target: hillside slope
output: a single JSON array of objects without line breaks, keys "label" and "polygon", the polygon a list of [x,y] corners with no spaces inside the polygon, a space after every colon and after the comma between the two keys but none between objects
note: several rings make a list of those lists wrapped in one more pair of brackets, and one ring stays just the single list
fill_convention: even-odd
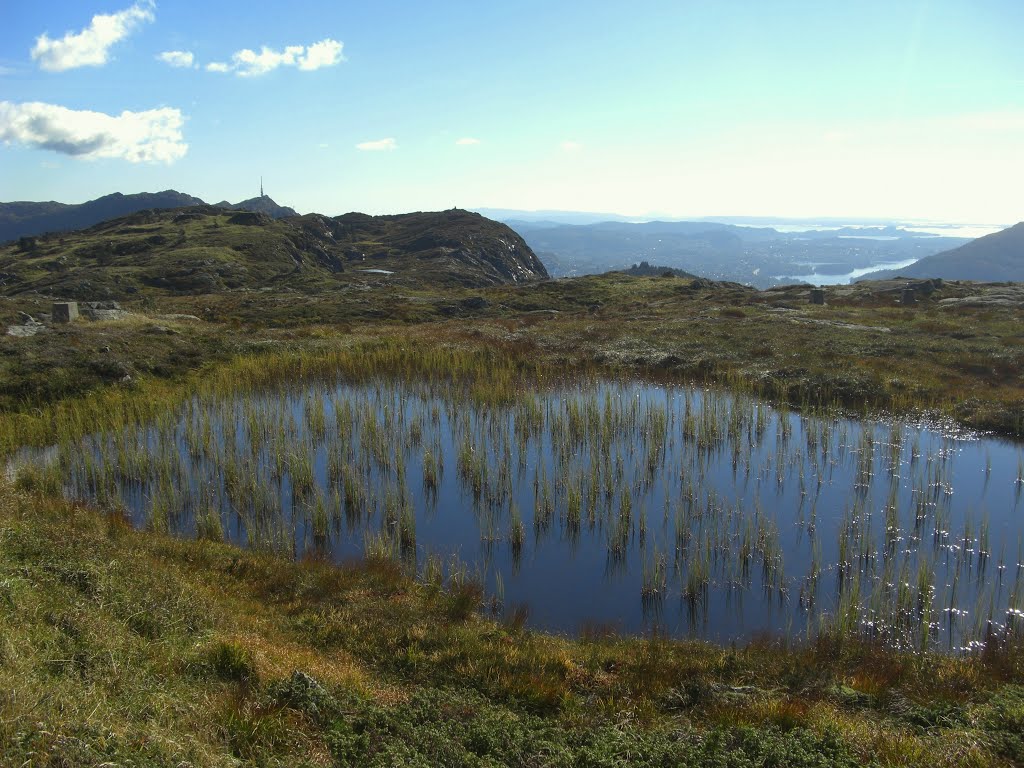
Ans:
[{"label": "hillside slope", "polygon": [[864,279],[885,279],[898,276],[920,278],[940,278],[954,280],[968,280],[984,282],[1024,281],[1024,221],[1010,228],[974,240],[959,247],[923,258],[909,266],[898,270],[867,274]]},{"label": "hillside slope", "polygon": [[265,214],[245,211],[233,212],[209,205],[174,210],[142,211],[77,232],[49,235],[0,246],[0,295],[37,292],[74,299],[121,299],[149,292],[191,294],[271,288],[316,292],[371,278],[409,286],[424,285],[488,286],[547,278],[545,268],[521,238],[504,225],[461,210],[376,217],[352,213],[335,218],[314,215],[276,220]]}]

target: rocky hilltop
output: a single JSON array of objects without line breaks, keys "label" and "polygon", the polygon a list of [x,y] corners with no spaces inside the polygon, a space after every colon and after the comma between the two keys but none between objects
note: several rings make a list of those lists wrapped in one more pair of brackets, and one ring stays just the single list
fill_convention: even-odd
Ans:
[{"label": "rocky hilltop", "polygon": [[546,268],[522,238],[510,228],[476,213],[458,209],[440,212],[373,216],[353,212],[331,219],[314,215],[300,218],[297,222],[311,231],[329,232],[332,240],[342,248],[350,261],[362,262],[371,269],[393,263],[398,269],[410,257],[439,278],[445,274],[476,274],[483,284],[519,283],[549,277]]},{"label": "rocky hilltop", "polygon": [[290,290],[312,293],[340,289],[365,289],[377,286],[455,286],[476,287],[525,282],[548,277],[545,268],[525,242],[507,226],[463,210],[383,216],[354,213],[332,218],[315,214],[278,220],[262,212],[226,210],[213,206],[141,211],[75,232],[23,238],[0,247],[0,295],[44,294],[82,300],[122,299],[149,294],[207,294],[227,291]]},{"label": "rocky hilltop", "polygon": [[278,205],[273,199],[266,195],[262,195],[234,204],[224,201],[218,203],[216,207],[237,210],[243,210],[264,213],[276,219],[299,215],[295,210],[287,206]]}]

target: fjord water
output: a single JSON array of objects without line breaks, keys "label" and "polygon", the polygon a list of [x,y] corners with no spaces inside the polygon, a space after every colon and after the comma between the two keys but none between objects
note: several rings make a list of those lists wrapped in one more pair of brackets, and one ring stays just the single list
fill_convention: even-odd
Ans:
[{"label": "fjord water", "polygon": [[650,630],[727,642],[764,634],[793,636],[816,632],[824,625],[878,636],[895,646],[959,648],[985,643],[1022,618],[1022,450],[1018,444],[930,427],[801,415],[725,391],[595,380],[565,385],[496,404],[467,389],[383,379],[370,384],[333,383],[193,399],[152,425],[92,436],[60,450],[57,464],[69,496],[123,506],[137,525],[339,561],[386,550],[420,570],[460,561],[508,611],[525,605],[533,628],[572,633],[597,625],[632,634]]}]

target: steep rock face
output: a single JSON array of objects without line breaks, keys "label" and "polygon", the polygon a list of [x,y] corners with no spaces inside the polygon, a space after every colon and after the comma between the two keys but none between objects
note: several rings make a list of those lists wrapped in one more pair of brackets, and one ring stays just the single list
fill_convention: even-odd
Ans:
[{"label": "steep rock face", "polygon": [[519,235],[507,226],[465,210],[453,209],[441,212],[421,212],[395,215],[373,216],[357,213],[346,214],[333,219],[332,233],[336,243],[347,244],[350,258],[386,262],[412,256],[420,263],[420,268],[433,272],[437,278],[448,277],[462,285],[481,285],[523,282],[548,278],[547,270],[536,255]]},{"label": "steep rock face", "polygon": [[147,292],[196,294],[235,290],[282,289],[309,292],[332,290],[353,281],[382,280],[407,286],[456,286],[479,287],[547,278],[545,268],[521,238],[506,226],[464,211],[377,216],[354,214],[331,218],[315,214],[278,220],[263,212],[240,211],[205,205],[171,210],[143,210],[75,232],[27,238],[0,246],[0,294],[12,295],[34,291],[81,300],[125,298]]},{"label": "steep rock face", "polygon": [[1010,228],[979,238],[957,248],[926,257],[909,266],[896,271],[877,272],[866,275],[864,279],[879,279],[899,276],[919,278],[942,278],[948,280],[965,280],[990,282],[1024,281],[1024,221]]}]

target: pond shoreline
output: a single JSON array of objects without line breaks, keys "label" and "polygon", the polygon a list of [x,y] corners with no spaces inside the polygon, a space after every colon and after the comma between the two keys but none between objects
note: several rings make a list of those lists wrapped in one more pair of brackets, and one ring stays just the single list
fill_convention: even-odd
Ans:
[{"label": "pond shoreline", "polygon": [[[199,396],[153,417],[161,427],[128,427],[86,442],[35,470],[38,483],[93,503],[124,507],[139,526],[290,552],[296,558],[312,552],[338,561],[372,552],[407,561],[419,572],[470,568],[498,602],[528,607],[531,626],[572,634],[586,624],[615,624],[631,635],[658,629],[671,635],[707,637],[726,644],[758,634],[814,634],[841,621],[848,632],[880,633],[899,646],[980,644],[991,631],[1009,632],[1020,603],[1021,553],[989,550],[988,538],[1013,540],[1002,513],[965,513],[944,452],[965,453],[987,462],[984,487],[973,486],[983,508],[1015,510],[1020,497],[1021,447],[957,430],[935,434],[928,425],[862,423],[840,414],[804,416],[722,390],[612,381],[589,375],[578,389],[556,376],[538,388],[495,389],[493,403],[470,399],[477,383],[456,384],[425,368],[426,380],[362,376],[351,384],[308,383],[291,394],[273,383],[233,402],[230,387]],[[989,589],[988,560],[1001,576],[987,616],[959,608],[974,590]],[[890,610],[886,582],[909,579],[920,567],[936,573],[918,584]],[[551,581],[562,581],[561,604],[540,596]],[[558,562],[591,574],[581,581],[556,572]],[[906,537],[909,554],[888,556],[888,548]],[[896,485],[877,486],[871,478],[893,473]]]}]

